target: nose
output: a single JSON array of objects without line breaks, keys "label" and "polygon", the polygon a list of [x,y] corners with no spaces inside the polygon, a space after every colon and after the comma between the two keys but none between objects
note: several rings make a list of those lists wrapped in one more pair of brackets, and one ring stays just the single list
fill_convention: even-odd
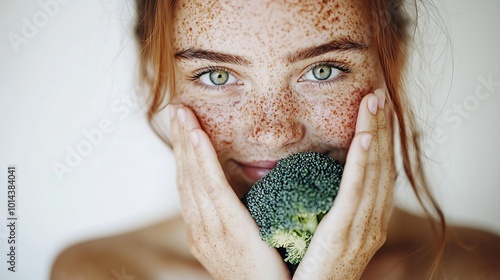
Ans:
[{"label": "nose", "polygon": [[256,144],[263,145],[272,150],[277,150],[291,144],[296,143],[303,139],[305,132],[305,128],[298,117],[300,108],[296,98],[295,99],[292,92],[279,94],[263,94],[251,101],[248,108],[251,115],[249,116],[252,120],[249,130],[249,142]]}]

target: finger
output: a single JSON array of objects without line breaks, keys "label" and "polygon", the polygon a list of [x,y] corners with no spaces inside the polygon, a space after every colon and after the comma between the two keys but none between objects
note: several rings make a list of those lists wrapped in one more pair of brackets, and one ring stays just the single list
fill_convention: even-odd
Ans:
[{"label": "finger", "polygon": [[199,217],[202,221],[202,225],[206,231],[207,229],[207,225],[214,225],[211,223],[216,222],[217,216],[209,197],[206,192],[204,185],[207,183],[202,168],[198,163],[194,150],[190,133],[191,129],[200,129],[200,126],[195,116],[189,108],[185,107],[180,107],[177,111],[179,122],[181,129],[182,158],[183,162],[184,177],[188,182],[184,188],[191,194],[194,199],[196,208],[198,212]]},{"label": "finger", "polygon": [[378,107],[379,105],[379,98],[373,94],[367,95],[367,106],[362,106],[359,112],[356,127],[357,134],[362,132],[372,134],[372,139],[364,172],[365,174],[363,191],[363,199],[360,203],[366,203],[362,205],[374,207],[373,206],[375,202],[379,172],[379,161],[377,152],[378,150],[377,117],[376,117],[379,113]]},{"label": "finger", "polygon": [[173,132],[173,146],[176,158],[177,174],[178,183],[177,185],[181,200],[181,207],[184,220],[189,224],[194,232],[203,233],[205,230],[198,203],[196,198],[192,189],[192,180],[193,174],[190,174],[191,170],[197,170],[197,168],[191,168],[188,164],[189,143],[185,138],[186,130],[183,125],[185,122],[185,115],[181,109],[184,105],[177,105],[172,107],[173,112],[171,115]]},{"label": "finger", "polygon": [[[364,192],[365,171],[368,158],[368,151],[372,141],[373,136],[370,132],[370,123],[366,121],[369,103],[371,107],[374,101],[373,99],[369,102],[369,99],[375,97],[373,94],[369,94],[361,101],[356,128],[356,132],[348,152],[346,162],[344,169],[338,195],[335,200],[332,210],[324,217],[332,222],[325,223],[337,227],[336,231],[341,232],[346,237],[351,227],[353,219],[357,212]],[[341,235],[339,238],[343,238]]]},{"label": "finger", "polygon": [[170,123],[169,128],[170,126],[170,137],[174,154],[176,166],[176,170],[177,188],[182,181],[182,168],[180,160],[181,158],[181,152],[179,139],[180,131],[179,125],[176,118],[177,114],[177,106],[170,104],[166,107],[169,112]]},{"label": "finger", "polygon": [[228,183],[222,168],[218,160],[216,152],[207,134],[200,127],[193,127],[190,132],[196,157],[205,182],[204,187],[218,215],[223,223],[227,225],[228,223],[241,222],[241,219],[248,219],[249,215],[245,208],[234,191]]},{"label": "finger", "polygon": [[[379,149],[378,153],[380,160],[380,168],[379,193],[376,201],[375,208],[382,213],[382,217],[380,220],[380,226],[384,232],[386,231],[388,220],[390,217],[390,211],[392,207],[393,195],[393,191],[395,180],[395,174],[394,151],[392,139],[392,128],[388,122],[390,111],[389,106],[385,107],[383,103],[379,103],[381,111],[377,116],[377,130]],[[379,96],[379,100],[385,98],[386,91],[381,89],[375,91],[375,94]]]},{"label": "finger", "polygon": [[371,218],[373,214],[373,210],[375,205],[378,192],[379,170],[378,148],[377,121],[376,116],[379,112],[378,108],[379,104],[379,98],[373,94],[367,95],[367,106],[361,106],[359,112],[356,127],[357,133],[368,133],[372,136],[372,140],[367,155],[363,171],[359,171],[364,173],[362,184],[362,192],[358,208],[352,221],[353,224],[349,233],[350,238],[355,238],[356,242],[351,243],[354,246],[360,246],[364,243],[366,236],[366,227],[373,226]]},{"label": "finger", "polygon": [[186,191],[186,188],[184,188],[187,182],[185,182],[183,172],[184,168],[182,156],[182,147],[180,138],[181,136],[181,131],[179,123],[177,117],[177,110],[178,106],[170,104],[167,108],[169,110],[170,124],[172,146],[174,154],[176,167],[176,183],[180,198],[181,202],[182,213],[184,220],[189,221],[188,213],[190,213],[195,208],[194,203],[194,199],[190,193]]},{"label": "finger", "polygon": [[[384,243],[386,235],[384,216],[386,203],[392,200],[392,191],[390,191],[388,185],[390,180],[389,177],[391,162],[388,156],[390,152],[390,148],[388,142],[389,138],[388,136],[384,110],[380,108],[374,118],[370,116],[372,124],[371,127],[374,138],[370,149],[366,167],[365,188],[366,191],[360,205],[359,210],[355,218],[352,235],[358,236],[352,246],[359,246],[371,244],[374,246],[366,247],[374,249],[373,253]],[[383,107],[385,103],[385,93],[376,90],[376,94],[379,101],[379,107]]]}]

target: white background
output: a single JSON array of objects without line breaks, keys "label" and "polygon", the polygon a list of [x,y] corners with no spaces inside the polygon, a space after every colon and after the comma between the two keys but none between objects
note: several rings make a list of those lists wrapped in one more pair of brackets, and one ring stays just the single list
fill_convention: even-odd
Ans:
[{"label": "white background", "polygon": [[[173,159],[167,147],[155,137],[146,122],[144,105],[126,101],[142,90],[137,87],[137,64],[135,43],[131,37],[130,25],[134,12],[123,1],[60,1],[59,9],[43,21],[43,10],[37,1],[2,0],[0,7],[0,273],[0,279],[48,279],[52,259],[67,245],[81,240],[138,228],[167,218],[176,213],[178,206]],[[442,77],[428,95],[419,95],[418,91],[413,91],[430,136],[426,150],[433,160],[429,162],[434,190],[451,221],[470,224],[500,233],[500,185],[498,178],[500,163],[500,86],[496,86],[483,101],[474,96],[475,88],[481,85],[481,77],[500,83],[500,37],[497,29],[500,25],[500,2],[495,0],[460,1],[447,0],[445,10],[440,11],[447,27],[451,43],[441,62],[420,71],[431,77]],[[7,167],[11,164],[17,165],[17,217],[17,270],[15,274],[7,271],[7,230],[6,223]],[[97,130],[103,120],[111,123],[112,131],[103,135],[71,170],[58,178],[52,167],[55,162],[65,164],[70,150],[75,150],[86,142],[85,131]],[[28,32],[30,38],[16,46],[11,42],[12,34],[22,35],[23,28],[38,15],[38,26]],[[433,48],[440,49],[443,36]],[[463,106],[463,115],[458,114],[457,106]],[[408,200],[410,195],[402,191],[401,197]]]}]

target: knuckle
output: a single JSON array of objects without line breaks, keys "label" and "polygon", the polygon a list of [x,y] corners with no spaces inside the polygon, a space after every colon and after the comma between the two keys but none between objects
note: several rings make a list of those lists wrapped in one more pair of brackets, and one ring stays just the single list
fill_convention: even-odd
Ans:
[{"label": "knuckle", "polygon": [[200,255],[201,250],[200,252],[199,244],[192,239],[191,238],[189,246],[189,250],[193,256],[197,257],[197,259]]},{"label": "knuckle", "polygon": [[387,127],[387,121],[386,112],[384,111],[379,114],[377,120],[377,125],[378,129],[386,129]]},{"label": "knuckle", "polygon": [[190,238],[188,238],[189,245],[189,249],[192,255],[196,257],[197,258],[199,258],[203,256],[202,252],[204,251],[203,248],[203,242],[200,241],[200,239],[193,236],[193,232],[191,232]]},{"label": "knuckle", "polygon": [[387,183],[393,185],[397,178],[397,176],[396,172],[393,167],[392,169],[390,166],[385,166],[382,170],[381,175],[385,178],[387,179],[383,180],[387,182]]},{"label": "knuckle", "polygon": [[196,258],[199,259],[201,256],[201,251],[199,247],[196,243],[192,243],[189,248],[190,249],[190,253]]},{"label": "knuckle", "polygon": [[377,128],[385,130],[381,133],[388,135],[392,133],[392,128],[391,124],[387,122],[386,116],[383,114],[382,114],[378,117],[377,124]]},{"label": "knuckle", "polygon": [[382,118],[381,117],[377,123],[377,129],[379,130],[383,130],[387,129],[387,122],[386,124],[385,119]]},{"label": "knuckle", "polygon": [[386,231],[382,230],[378,230],[380,231],[377,231],[373,234],[372,235],[370,242],[370,247],[376,250],[380,249],[385,243],[387,239],[387,235]]}]

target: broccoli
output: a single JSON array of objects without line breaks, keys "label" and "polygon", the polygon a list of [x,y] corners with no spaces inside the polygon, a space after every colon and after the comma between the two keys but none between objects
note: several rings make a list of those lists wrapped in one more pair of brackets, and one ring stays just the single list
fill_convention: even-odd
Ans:
[{"label": "broccoli", "polygon": [[343,170],[343,165],[328,156],[314,152],[306,152],[291,155],[279,161],[276,167],[254,184],[242,200],[259,227],[261,238],[271,246],[278,248],[288,266],[293,273],[298,264],[302,259],[317,227],[322,218],[330,209],[337,194]]}]

